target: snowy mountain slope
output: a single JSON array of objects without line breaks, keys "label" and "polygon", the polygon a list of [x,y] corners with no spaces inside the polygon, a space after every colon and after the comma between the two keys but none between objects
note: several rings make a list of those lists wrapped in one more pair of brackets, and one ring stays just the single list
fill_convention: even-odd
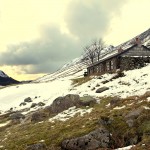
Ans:
[{"label": "snowy mountain slope", "polygon": [[33,102],[35,103],[42,102],[46,103],[47,105],[51,104],[52,100],[56,99],[55,98],[65,94],[68,92],[68,88],[70,87],[71,81],[67,80],[59,79],[61,80],[56,80],[49,83],[45,83],[35,84],[34,83],[30,84],[23,84],[15,86],[6,87],[6,88],[0,90],[0,110],[3,111],[10,110],[8,109],[13,108],[13,110],[20,110],[26,108],[30,108],[30,107],[32,103],[26,103],[26,105],[24,106],[18,106],[22,103],[23,103],[25,98],[30,97],[31,97]]},{"label": "snowy mountain slope", "polygon": [[136,37],[137,37],[142,41],[140,42],[144,45],[146,45],[147,41],[149,41],[150,39],[150,27],[149,29],[140,34],[125,42],[117,46],[116,48],[123,47],[121,48],[126,49],[126,46],[127,48],[130,44],[132,46],[134,43]]},{"label": "snowy mountain slope", "polygon": [[82,59],[82,55],[80,58],[77,58],[70,62],[64,65],[62,68],[55,72],[51,74],[49,74],[37,79],[38,80],[32,81],[35,83],[43,82],[47,82],[51,81],[64,77],[72,75],[77,73],[81,71],[82,71],[81,75],[83,75],[84,71],[84,68],[86,71],[87,66],[86,61],[85,63]]}]

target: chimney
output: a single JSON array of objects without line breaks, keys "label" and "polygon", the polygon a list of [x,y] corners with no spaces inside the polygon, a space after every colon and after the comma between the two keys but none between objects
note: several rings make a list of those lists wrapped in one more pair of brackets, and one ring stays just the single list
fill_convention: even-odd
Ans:
[{"label": "chimney", "polygon": [[118,50],[118,53],[121,53],[123,50],[121,46]]},{"label": "chimney", "polygon": [[136,44],[139,46],[141,46],[141,41],[139,37],[136,37],[135,41],[135,45]]}]

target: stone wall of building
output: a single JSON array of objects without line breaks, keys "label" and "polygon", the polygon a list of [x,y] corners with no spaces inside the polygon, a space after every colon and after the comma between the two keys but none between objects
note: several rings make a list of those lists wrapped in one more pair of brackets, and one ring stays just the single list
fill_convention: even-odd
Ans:
[{"label": "stone wall of building", "polygon": [[150,63],[150,57],[122,57],[120,61],[120,69],[121,71],[126,70],[131,70],[140,68],[145,66],[147,64],[145,63]]}]

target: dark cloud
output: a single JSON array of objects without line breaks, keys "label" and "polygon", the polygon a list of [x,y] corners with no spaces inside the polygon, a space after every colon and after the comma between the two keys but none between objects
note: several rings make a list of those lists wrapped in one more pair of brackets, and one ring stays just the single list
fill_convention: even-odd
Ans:
[{"label": "dark cloud", "polygon": [[59,29],[55,27],[47,28],[46,26],[42,31],[41,38],[35,41],[25,43],[21,43],[18,45],[12,45],[8,47],[7,51],[1,54],[0,57],[0,61],[1,65],[6,65],[4,64],[11,65],[20,65],[24,66],[29,65],[33,66],[30,68],[33,70],[29,70],[29,69],[24,67],[23,69],[27,71],[27,73],[33,73],[31,72],[38,73],[44,73],[53,71],[57,69],[62,66],[65,62],[69,61],[74,58],[80,55],[81,53],[81,49],[77,42],[76,41],[72,39],[69,35],[61,33]]},{"label": "dark cloud", "polygon": [[82,51],[82,46],[86,45],[93,39],[103,37],[110,23],[111,18],[113,14],[114,14],[120,10],[123,2],[120,0],[82,0],[84,1],[78,0],[72,0],[66,12],[65,21],[69,30],[71,34],[76,36],[79,40],[76,40],[67,34],[62,34],[58,27],[52,27],[46,26],[41,29],[41,38],[34,41],[21,43],[17,45],[12,45],[8,47],[6,52],[2,53],[0,56],[0,65],[17,65],[22,66],[22,70],[23,70],[27,73],[46,73],[54,71],[62,66],[66,62],[81,55]]}]

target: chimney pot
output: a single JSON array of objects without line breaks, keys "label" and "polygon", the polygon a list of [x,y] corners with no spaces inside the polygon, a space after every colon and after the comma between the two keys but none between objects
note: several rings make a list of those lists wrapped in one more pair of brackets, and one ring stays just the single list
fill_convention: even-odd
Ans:
[{"label": "chimney pot", "polygon": [[119,53],[123,51],[122,47],[121,46],[118,50],[118,54]]},{"label": "chimney pot", "polygon": [[141,46],[141,41],[139,37],[136,37],[135,42],[138,46]]}]

